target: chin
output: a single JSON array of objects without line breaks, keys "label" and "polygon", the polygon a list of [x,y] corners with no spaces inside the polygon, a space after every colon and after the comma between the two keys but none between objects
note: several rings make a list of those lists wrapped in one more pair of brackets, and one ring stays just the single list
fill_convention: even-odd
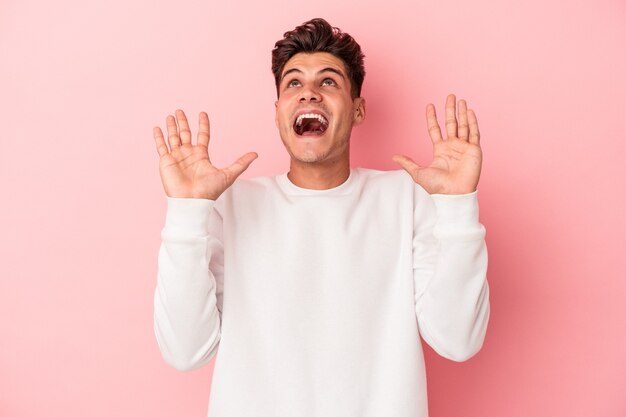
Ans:
[{"label": "chin", "polygon": [[292,159],[305,163],[315,163],[320,162],[326,159],[328,155],[321,153],[323,154],[307,151],[309,152],[292,153],[291,155]]},{"label": "chin", "polygon": [[317,163],[332,163],[343,160],[344,158],[348,158],[348,148],[342,150],[330,148],[331,149],[313,150],[310,149],[299,152],[289,152],[292,160],[304,163],[314,164]]}]

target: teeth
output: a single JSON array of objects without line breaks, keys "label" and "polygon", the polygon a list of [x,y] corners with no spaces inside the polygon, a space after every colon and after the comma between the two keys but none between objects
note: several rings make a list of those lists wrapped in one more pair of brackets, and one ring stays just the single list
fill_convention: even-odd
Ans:
[{"label": "teeth", "polygon": [[328,124],[328,121],[322,115],[318,114],[308,113],[310,114],[301,114],[296,120],[296,126],[300,126],[302,123],[303,119],[308,118],[314,118],[320,121],[320,122],[324,124]]}]

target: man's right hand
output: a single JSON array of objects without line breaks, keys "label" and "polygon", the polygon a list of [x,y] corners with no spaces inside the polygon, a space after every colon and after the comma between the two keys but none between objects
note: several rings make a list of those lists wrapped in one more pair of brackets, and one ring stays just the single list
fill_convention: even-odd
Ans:
[{"label": "man's right hand", "polygon": [[230,166],[223,169],[218,169],[211,163],[208,153],[208,146],[210,138],[210,129],[208,115],[202,111],[199,116],[199,131],[196,145],[192,145],[192,137],[186,117],[182,110],[176,110],[176,118],[170,114],[166,120],[168,136],[167,145],[162,130],[158,127],[153,128],[153,133],[160,160],[159,166],[161,179],[167,196],[181,198],[203,198],[215,201],[235,180],[239,175],[243,173],[258,155],[253,152],[245,154]]}]

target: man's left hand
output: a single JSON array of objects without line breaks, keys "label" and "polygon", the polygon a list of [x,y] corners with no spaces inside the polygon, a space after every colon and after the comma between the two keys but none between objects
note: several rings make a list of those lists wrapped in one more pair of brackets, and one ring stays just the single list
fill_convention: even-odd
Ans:
[{"label": "man's left hand", "polygon": [[404,155],[394,155],[393,160],[400,164],[411,176],[415,182],[431,194],[467,194],[476,190],[480,175],[482,160],[482,153],[479,142],[480,136],[476,116],[473,110],[468,110],[466,100],[459,100],[458,123],[456,113],[456,98],[454,94],[449,94],[446,101],[446,125],[447,137],[444,141],[436,116],[434,104],[428,104],[426,110],[427,126],[433,145],[433,159],[429,167],[421,167],[410,158]]}]

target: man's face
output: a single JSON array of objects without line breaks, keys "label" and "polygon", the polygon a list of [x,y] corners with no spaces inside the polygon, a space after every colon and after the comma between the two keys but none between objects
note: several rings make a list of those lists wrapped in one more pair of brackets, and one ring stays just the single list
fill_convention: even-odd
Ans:
[{"label": "man's face", "polygon": [[313,163],[335,162],[342,159],[349,159],[349,139],[353,126],[361,123],[365,116],[365,104],[362,98],[351,99],[351,84],[344,64],[340,59],[329,53],[318,52],[316,53],[297,53],[285,65],[279,87],[279,97],[276,103],[276,123],[282,140],[292,159],[300,162]]}]

